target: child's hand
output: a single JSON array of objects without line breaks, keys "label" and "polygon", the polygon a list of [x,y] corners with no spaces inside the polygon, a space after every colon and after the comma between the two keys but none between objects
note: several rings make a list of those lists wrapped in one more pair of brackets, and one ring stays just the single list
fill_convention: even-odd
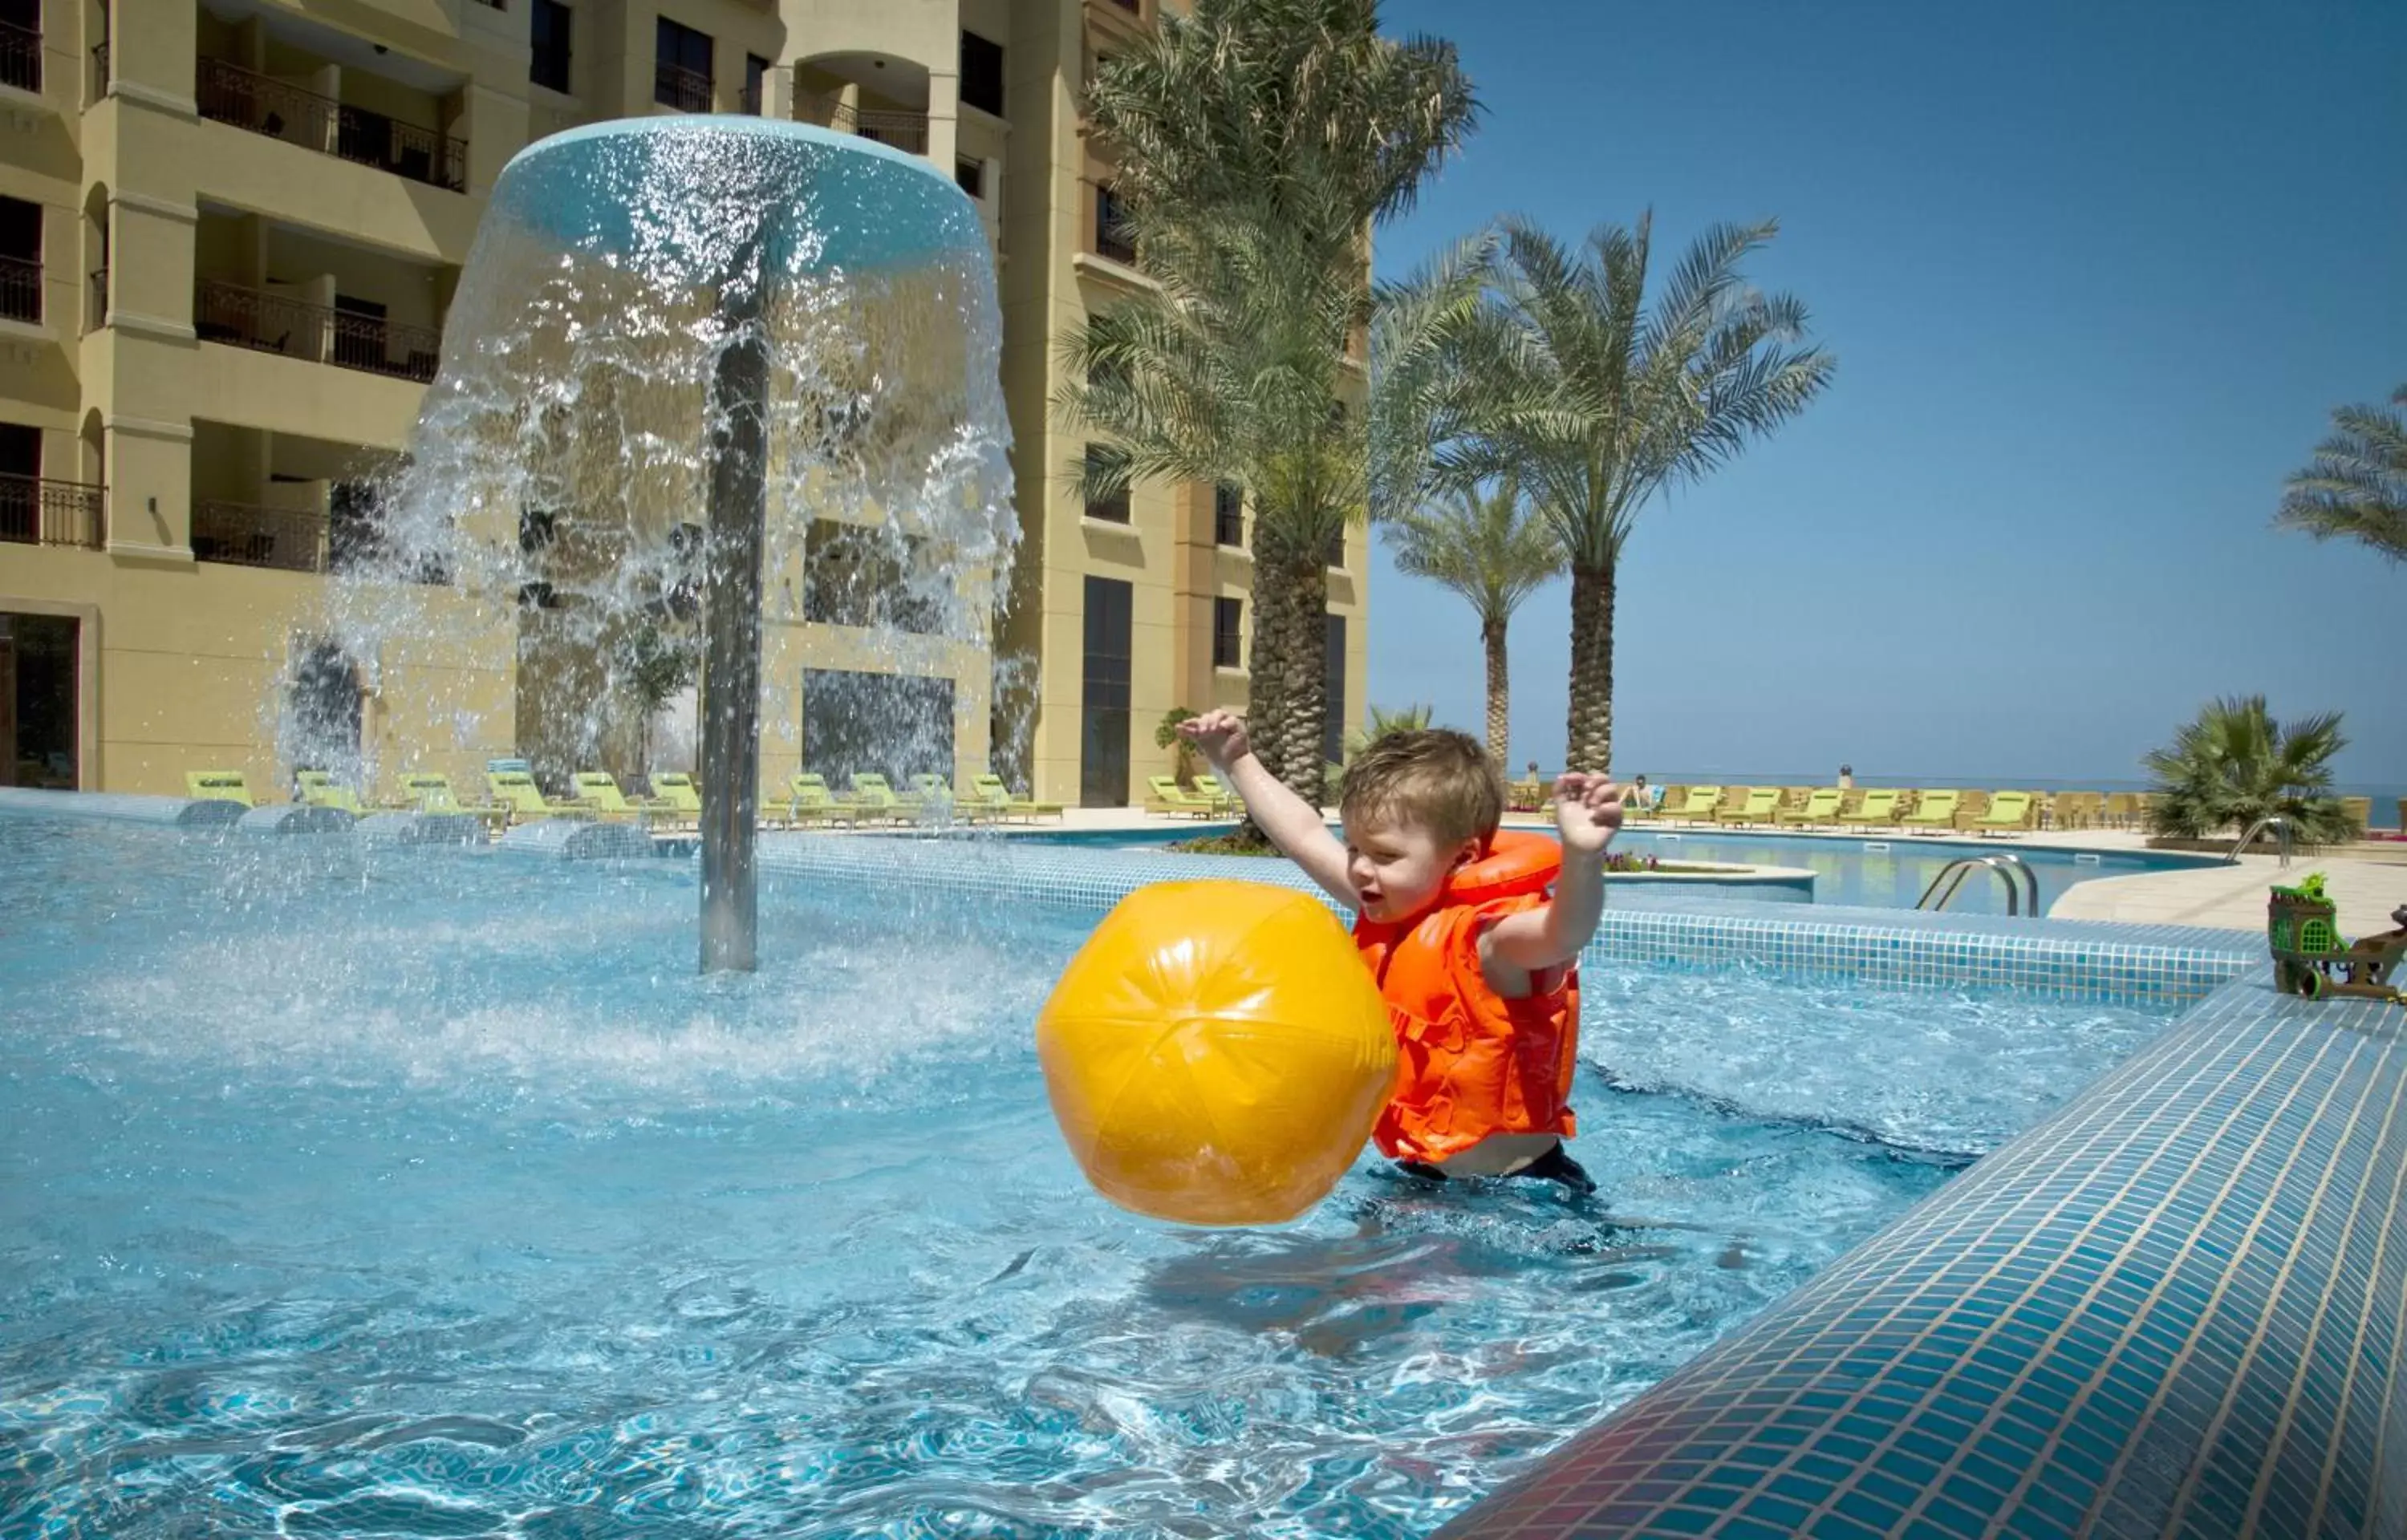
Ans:
[{"label": "child's hand", "polygon": [[1182,737],[1193,743],[1217,770],[1224,770],[1252,752],[1244,719],[1224,709],[1214,709],[1180,724],[1177,730]]},{"label": "child's hand", "polygon": [[1554,792],[1557,824],[1565,850],[1590,855],[1602,853],[1623,824],[1623,789],[1604,776],[1567,771],[1557,781]]}]

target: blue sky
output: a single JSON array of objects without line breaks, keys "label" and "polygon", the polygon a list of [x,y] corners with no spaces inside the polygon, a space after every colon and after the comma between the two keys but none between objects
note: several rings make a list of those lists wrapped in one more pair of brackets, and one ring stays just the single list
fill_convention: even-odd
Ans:
[{"label": "blue sky", "polygon": [[[2353,743],[2338,766],[2342,781],[2407,788],[2407,568],[2268,527],[2285,474],[2306,461],[2334,403],[2386,399],[2407,365],[2407,6],[1710,4],[1706,6],[1388,0],[1387,28],[1453,37],[1488,112],[1467,151],[1379,241],[1380,273],[1393,276],[1502,211],[1529,215],[1565,237],[1654,208],[1658,260],[1667,265],[1705,223],[1777,216],[1782,233],[1747,269],[1759,284],[1798,293],[1840,363],[1830,393],[1735,466],[1647,508],[1622,566],[1617,638],[1616,770],[1661,773],[1805,772],[2015,778],[2137,778],[2136,759],[2214,694],[2265,692],[2280,716],[2343,709]],[[1374,570],[1370,700],[1434,702],[1439,718],[1477,730],[1484,708],[1475,625],[1460,600],[1393,572],[1382,550]],[[1568,594],[1560,584],[1536,595],[1514,622],[1514,758],[1560,763]]]}]

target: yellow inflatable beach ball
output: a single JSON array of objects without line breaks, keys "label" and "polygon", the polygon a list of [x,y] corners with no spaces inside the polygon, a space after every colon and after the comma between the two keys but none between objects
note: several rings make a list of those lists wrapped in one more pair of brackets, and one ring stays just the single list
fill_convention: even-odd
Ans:
[{"label": "yellow inflatable beach ball", "polygon": [[1385,1005],[1349,938],[1323,904],[1302,892],[1250,883],[1211,881],[1156,884],[1131,893],[1112,911],[1065,970],[1037,1021],[1037,1044],[1053,1109],[1068,1145],[1091,1183],[1113,1203],[1149,1216],[1198,1225],[1267,1224],[1295,1218],[1330,1192],[1358,1155],[1392,1088],[1397,1053]]}]

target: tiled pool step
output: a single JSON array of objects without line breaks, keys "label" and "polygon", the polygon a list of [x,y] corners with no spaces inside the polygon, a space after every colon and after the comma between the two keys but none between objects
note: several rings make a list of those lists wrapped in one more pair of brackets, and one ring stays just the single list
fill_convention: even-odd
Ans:
[{"label": "tiled pool step", "polygon": [[2407,1010],[2371,1001],[2312,1003],[2276,996],[2253,969],[2131,1060],[1518,1481],[1439,1532],[1447,1540],[1696,1535],[1739,1540],[1889,1536],[2341,1536],[2389,1540],[2407,1533],[2407,1383],[2400,1363],[2407,1301]]},{"label": "tiled pool step", "polygon": [[[1916,987],[1999,986],[2117,1000],[2200,999],[2261,956],[2251,939],[2229,931],[1755,902],[1609,884],[1608,908],[1588,955],[1598,963],[1637,961],[1711,968],[1747,963],[1796,975],[1847,977]],[[763,838],[757,859],[764,875],[1103,911],[1147,883],[1210,877],[1272,883],[1317,893],[1309,880],[1288,861],[995,843],[976,846],[816,834]]]}]

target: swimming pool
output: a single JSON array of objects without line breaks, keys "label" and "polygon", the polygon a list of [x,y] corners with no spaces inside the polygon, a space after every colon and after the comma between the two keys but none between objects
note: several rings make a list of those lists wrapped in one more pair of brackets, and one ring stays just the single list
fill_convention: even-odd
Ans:
[{"label": "swimming pool", "polygon": [[[1815,902],[1847,906],[1912,909],[1935,878],[1954,860],[1998,852],[2012,854],[2029,864],[2038,883],[2044,914],[2066,889],[2084,880],[2215,865],[2217,857],[2157,852],[2081,852],[2033,845],[1854,836],[1830,837],[1749,833],[1742,830],[1671,830],[1649,827],[1626,829],[1615,840],[1615,850],[1681,861],[1802,869],[1816,873]],[[1117,830],[1045,830],[1012,838],[1093,848],[1152,848],[1204,833],[1227,832],[1232,824]],[[1958,912],[2003,914],[2004,888],[1995,876],[1978,871],[1968,878],[1950,909]]]},{"label": "swimming pool", "polygon": [[692,977],[693,871],[685,863],[594,864],[0,817],[0,1533],[680,1534],[1422,1533],[1774,1298],[2157,1032],[2172,1011],[1633,968],[1591,968],[1579,1154],[1605,1187],[1592,1210],[1528,1189],[1432,1194],[1362,1165],[1306,1222],[1283,1230],[1193,1234],[1130,1219],[1088,1194],[1052,1131],[1029,1040],[1033,1011],[1090,921],[1042,909],[776,887],[764,894],[761,975]]}]

